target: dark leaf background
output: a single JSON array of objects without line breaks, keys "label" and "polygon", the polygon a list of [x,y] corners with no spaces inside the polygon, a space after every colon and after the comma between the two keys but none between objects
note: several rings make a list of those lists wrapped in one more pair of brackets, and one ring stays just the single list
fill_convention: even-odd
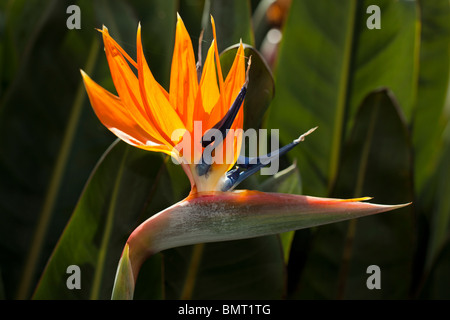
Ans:
[{"label": "dark leaf background", "polygon": [[[345,198],[371,196],[376,204],[414,203],[395,212],[263,238],[189,246],[168,250],[151,257],[144,265],[136,286],[135,299],[450,299],[450,259],[450,132],[449,128],[450,8],[449,0],[415,0],[338,1],[278,0],[93,0],[7,0],[0,4],[0,299],[110,299],[118,259],[129,234],[141,221],[184,198],[190,189],[182,169],[165,156],[139,150],[119,141],[99,122],[91,108],[81,80],[80,68],[111,92],[115,92],[97,28],[106,25],[114,38],[133,58],[136,54],[136,34],[138,22],[142,25],[144,53],[157,80],[168,89],[177,11],[183,17],[196,51],[200,33],[204,29],[203,53],[213,40],[209,17],[214,15],[224,74],[229,69],[238,41],[243,40],[247,57],[253,55],[249,91],[245,104],[245,128],[279,129],[281,144],[287,144],[311,127],[320,126],[306,141],[281,160],[281,172],[271,177],[257,175],[241,184],[239,188]],[[369,290],[366,286],[368,265],[378,265],[382,273],[382,290]],[[82,290],[67,290],[68,265],[79,265],[82,273]],[[66,28],[67,6],[74,4],[81,8],[81,30]],[[381,9],[381,29],[367,29],[367,6],[375,4]]]}]

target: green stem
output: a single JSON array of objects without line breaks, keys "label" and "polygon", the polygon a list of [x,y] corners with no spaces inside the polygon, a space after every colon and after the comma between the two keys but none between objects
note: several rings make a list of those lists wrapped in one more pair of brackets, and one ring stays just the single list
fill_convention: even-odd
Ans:
[{"label": "green stem", "polygon": [[189,267],[187,274],[185,283],[182,291],[181,298],[183,300],[188,300],[192,298],[192,296],[199,267],[202,257],[205,244],[201,243],[194,246],[192,255]]},{"label": "green stem", "polygon": [[349,78],[354,34],[356,15],[357,1],[353,0],[350,4],[349,20],[347,25],[346,34],[346,41],[344,49],[342,69],[340,75],[337,105],[335,117],[334,128],[332,139],[332,146],[330,158],[329,175],[329,181],[328,190],[331,190],[336,180],[338,171],[341,147],[343,137],[345,112],[347,101],[349,82]]},{"label": "green stem", "polygon": [[[58,156],[52,174],[38,222],[28,255],[19,289],[18,288],[17,299],[26,299],[29,295],[39,258],[41,257],[41,252],[43,245],[59,193],[65,171],[67,166],[75,135],[81,115],[85,97],[86,96],[83,83],[80,82],[71,111],[69,118],[69,122],[66,129]],[[92,43],[85,68],[86,72],[91,73],[94,68],[99,49],[99,45],[96,37]]]},{"label": "green stem", "polygon": [[122,158],[119,171],[116,177],[113,190],[110,201],[105,228],[102,238],[101,244],[99,250],[99,254],[96,266],[90,298],[92,300],[98,299],[99,295],[104,268],[106,258],[107,248],[109,244],[114,222],[114,217],[116,208],[117,200],[122,180],[125,163],[128,153],[129,148],[127,148]]},{"label": "green stem", "polygon": [[346,283],[350,267],[350,262],[352,254],[353,248],[353,244],[356,232],[356,226],[358,220],[354,219],[349,221],[346,238],[345,239],[344,248],[339,276],[338,285],[338,292],[337,299],[342,300],[344,298]]}]

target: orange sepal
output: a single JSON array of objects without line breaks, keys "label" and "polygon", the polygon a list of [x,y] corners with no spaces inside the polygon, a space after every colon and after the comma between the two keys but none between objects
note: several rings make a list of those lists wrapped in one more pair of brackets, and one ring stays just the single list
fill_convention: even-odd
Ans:
[{"label": "orange sepal", "polygon": [[159,141],[152,137],[130,117],[129,111],[124,107],[120,98],[112,94],[93,81],[82,69],[81,72],[87,93],[94,111],[101,122],[106,127],[119,138],[129,144],[146,150],[157,151],[163,152],[167,154],[171,154],[171,149]]}]

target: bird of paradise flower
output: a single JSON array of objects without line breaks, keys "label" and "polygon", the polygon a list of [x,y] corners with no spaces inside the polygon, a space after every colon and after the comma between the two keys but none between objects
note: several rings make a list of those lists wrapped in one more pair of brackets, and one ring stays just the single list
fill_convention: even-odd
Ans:
[{"label": "bird of paradise flower", "polygon": [[[137,61],[133,60],[110,35],[106,26],[101,30],[107,59],[118,96],[111,94],[93,81],[85,72],[81,72],[91,104],[100,121],[120,139],[133,146],[151,151],[162,152],[177,158],[191,182],[191,191],[187,198],[149,218],[134,230],[127,240],[118,265],[112,299],[132,299],[135,285],[141,265],[149,256],[165,249],[192,244],[250,238],[278,233],[351,219],[396,209],[406,205],[380,205],[362,202],[371,198],[337,199],[233,189],[241,182],[268,163],[257,159],[252,162],[245,159],[236,164],[241,146],[242,135],[229,134],[230,131],[243,129],[243,104],[250,79],[246,70],[244,50],[242,42],[237,51],[232,67],[224,80],[220,63],[214,19],[210,17],[214,39],[208,51],[204,64],[195,61],[193,46],[182,19],[178,15],[170,81],[170,88],[167,92],[153,77],[143,53],[140,24],[137,31]],[[279,150],[265,156],[269,161],[277,158],[299,144],[314,128]],[[226,160],[212,163],[204,161],[204,153],[207,147],[213,151],[216,158]],[[193,132],[195,123],[201,123],[203,139],[195,140]],[[188,140],[191,150],[180,150],[180,142]],[[204,139],[214,129],[221,139]],[[233,145],[233,152],[227,154],[225,145]],[[174,141],[173,133],[182,131]],[[131,67],[138,71],[136,76]]]}]

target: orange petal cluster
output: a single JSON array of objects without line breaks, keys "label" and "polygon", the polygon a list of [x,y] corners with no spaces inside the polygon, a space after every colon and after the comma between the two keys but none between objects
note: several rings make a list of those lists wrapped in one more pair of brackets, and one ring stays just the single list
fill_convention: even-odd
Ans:
[{"label": "orange petal cluster", "polygon": [[[219,57],[214,19],[211,17],[214,38],[206,56],[201,77],[198,79],[194,52],[191,39],[181,18],[178,15],[170,78],[170,87],[168,93],[155,79],[147,63],[143,50],[140,24],[137,31],[137,60],[133,60],[110,35],[106,26],[101,31],[106,55],[117,96],[109,92],[96,83],[85,73],[81,71],[85,86],[92,106],[100,121],[119,138],[129,144],[146,150],[162,152],[176,157],[183,156],[178,153],[176,148],[182,137],[190,137],[192,149],[201,141],[194,141],[194,121],[200,121],[202,125],[202,135],[224,117],[245,82],[245,58],[242,43],[239,48],[232,66],[225,80],[223,78]],[[213,190],[222,176],[229,170],[236,160],[240,150],[240,136],[231,135],[227,137],[215,151],[218,157],[226,152],[227,139],[233,139],[234,152],[230,155],[224,155],[223,164],[214,164],[208,183],[199,180],[207,178],[196,176],[193,165],[184,166],[186,172],[188,167],[192,172],[187,172],[193,188],[202,185],[202,191]],[[243,128],[243,108],[241,108],[231,128],[236,130]],[[183,159],[192,165],[202,155],[191,151],[189,159]],[[186,134],[178,135],[179,139],[173,142],[173,134],[180,131]]]}]

